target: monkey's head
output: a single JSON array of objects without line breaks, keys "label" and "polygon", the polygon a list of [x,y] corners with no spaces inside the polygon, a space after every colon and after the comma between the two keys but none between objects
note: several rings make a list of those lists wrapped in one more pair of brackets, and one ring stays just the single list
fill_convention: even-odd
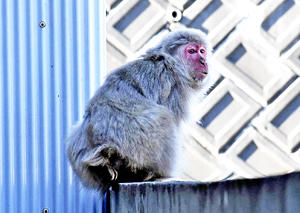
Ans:
[{"label": "monkey's head", "polygon": [[178,48],[175,55],[178,60],[182,63],[185,69],[193,79],[195,81],[202,81],[207,77],[208,73],[207,52],[207,48],[205,44],[197,42],[190,42],[186,44],[179,47]]},{"label": "monkey's head", "polygon": [[184,68],[185,73],[196,83],[201,84],[208,79],[210,73],[209,68],[209,59],[211,55],[211,48],[207,41],[206,37],[201,31],[194,29],[186,29],[182,30],[178,30],[170,33],[165,37],[161,41],[156,47],[149,51],[161,51],[170,55],[174,57]]}]

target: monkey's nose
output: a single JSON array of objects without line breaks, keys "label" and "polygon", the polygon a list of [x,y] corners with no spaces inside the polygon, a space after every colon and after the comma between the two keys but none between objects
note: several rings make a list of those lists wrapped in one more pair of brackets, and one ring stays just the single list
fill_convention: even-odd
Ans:
[{"label": "monkey's nose", "polygon": [[200,59],[200,64],[204,66],[206,65],[206,63],[205,59],[201,58]]}]

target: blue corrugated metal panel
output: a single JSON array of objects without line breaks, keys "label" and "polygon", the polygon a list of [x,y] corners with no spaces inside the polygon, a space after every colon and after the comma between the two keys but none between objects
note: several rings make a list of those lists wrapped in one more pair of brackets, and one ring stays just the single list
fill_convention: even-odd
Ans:
[{"label": "blue corrugated metal panel", "polygon": [[[100,212],[100,202],[97,194],[86,190],[81,187],[66,160],[64,139],[69,128],[82,116],[85,105],[89,98],[99,86],[103,73],[99,71],[105,69],[104,55],[105,35],[105,12],[104,1],[94,0],[85,1],[59,0],[1,0],[0,5],[0,148],[0,212],[10,213],[19,212],[42,212],[45,207],[51,212]],[[45,23],[45,27],[40,27],[41,20]]]}]

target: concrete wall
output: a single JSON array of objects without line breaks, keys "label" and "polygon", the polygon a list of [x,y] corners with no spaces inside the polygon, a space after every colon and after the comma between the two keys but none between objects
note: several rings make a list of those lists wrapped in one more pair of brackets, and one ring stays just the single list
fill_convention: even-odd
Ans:
[{"label": "concrete wall", "polygon": [[191,27],[200,29],[206,34],[214,48],[213,60],[214,68],[218,73],[216,77],[216,87],[203,102],[195,113],[202,125],[195,124],[187,128],[185,172],[181,175],[185,178],[204,181],[219,180],[226,178],[245,177],[249,178],[295,171],[300,169],[300,40],[300,0],[185,0],[181,1],[171,0],[166,1],[160,0],[125,0],[121,1],[107,0],[107,65],[110,70],[132,59],[157,39],[169,31],[178,28]]}]

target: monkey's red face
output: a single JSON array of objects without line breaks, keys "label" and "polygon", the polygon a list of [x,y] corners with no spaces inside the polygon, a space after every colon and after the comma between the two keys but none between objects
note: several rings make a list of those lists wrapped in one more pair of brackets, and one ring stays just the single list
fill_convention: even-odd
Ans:
[{"label": "monkey's red face", "polygon": [[198,80],[202,80],[207,76],[208,72],[208,66],[206,61],[207,57],[207,49],[205,45],[203,44],[194,43],[190,43],[186,45],[185,44],[184,53],[185,57],[187,61],[187,64],[192,72],[191,74],[193,75],[192,77],[197,79]]}]

